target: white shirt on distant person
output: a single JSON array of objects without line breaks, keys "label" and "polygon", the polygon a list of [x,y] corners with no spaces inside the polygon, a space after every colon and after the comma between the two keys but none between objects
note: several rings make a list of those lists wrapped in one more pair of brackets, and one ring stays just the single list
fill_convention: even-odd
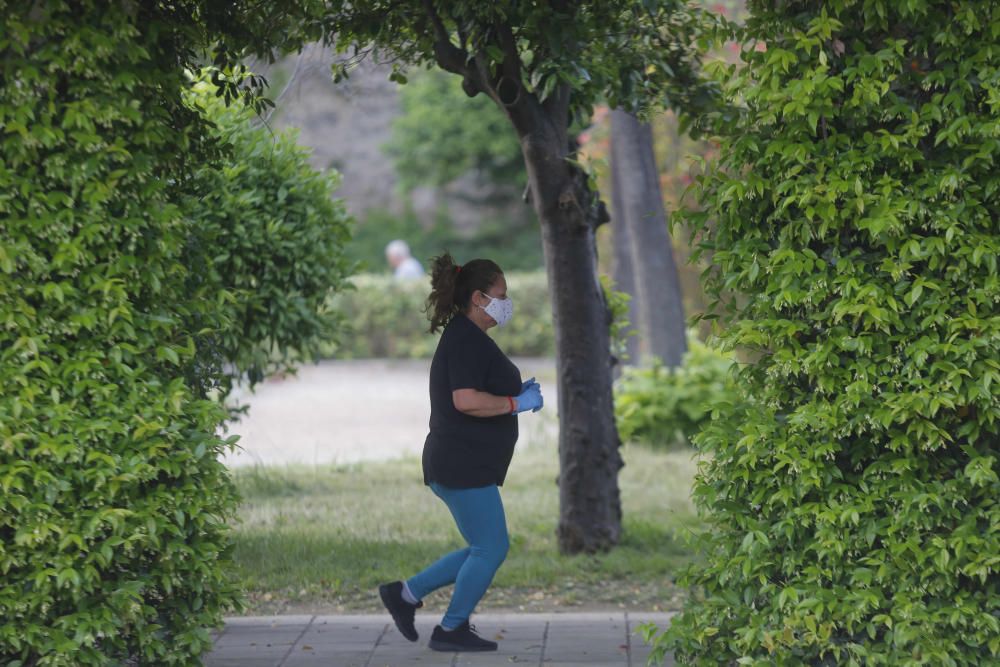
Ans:
[{"label": "white shirt on distant person", "polygon": [[409,257],[401,261],[394,271],[394,277],[398,280],[409,280],[422,278],[425,274],[423,269],[419,261],[412,257]]},{"label": "white shirt on distant person", "polygon": [[395,280],[409,280],[418,279],[424,276],[424,271],[422,266],[419,261],[412,257],[409,245],[404,241],[400,239],[392,240],[386,247],[385,250],[386,259],[393,271]]}]

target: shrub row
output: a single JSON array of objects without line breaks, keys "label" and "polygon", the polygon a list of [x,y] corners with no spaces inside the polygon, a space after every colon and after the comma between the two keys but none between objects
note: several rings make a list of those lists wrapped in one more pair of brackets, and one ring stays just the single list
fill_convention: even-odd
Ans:
[{"label": "shrub row", "polygon": [[[398,281],[390,276],[368,274],[356,276],[350,281],[354,288],[332,296],[329,306],[345,318],[345,331],[320,351],[321,356],[343,359],[374,358],[429,358],[433,355],[439,336],[428,334],[428,321],[424,313],[425,302],[430,291],[429,277],[420,280]],[[509,294],[514,303],[514,318],[502,329],[494,328],[489,330],[506,354],[513,356],[550,356],[554,354],[554,336],[546,276],[543,272],[513,273],[506,274]]]},{"label": "shrub row", "polygon": [[615,393],[616,415],[620,437],[627,442],[640,442],[654,446],[667,448],[688,445],[691,439],[711,418],[713,410],[728,410],[739,401],[733,378],[733,356],[707,346],[690,333],[687,352],[680,367],[671,369],[657,363],[649,368],[629,367],[617,382]]}]

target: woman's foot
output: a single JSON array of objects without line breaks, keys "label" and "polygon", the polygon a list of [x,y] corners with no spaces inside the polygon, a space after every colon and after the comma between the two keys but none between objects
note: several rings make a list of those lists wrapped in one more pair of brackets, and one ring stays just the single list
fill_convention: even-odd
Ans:
[{"label": "woman's foot", "polygon": [[392,617],[396,626],[402,635],[411,642],[415,642],[419,638],[414,622],[416,609],[423,606],[422,600],[413,605],[402,597],[403,584],[399,581],[379,586],[379,593],[384,605]]},{"label": "woman's foot", "polygon": [[497,643],[479,637],[475,632],[475,628],[467,621],[451,631],[445,630],[439,625],[435,626],[428,647],[436,651],[454,652],[465,651],[495,651],[498,647]]}]

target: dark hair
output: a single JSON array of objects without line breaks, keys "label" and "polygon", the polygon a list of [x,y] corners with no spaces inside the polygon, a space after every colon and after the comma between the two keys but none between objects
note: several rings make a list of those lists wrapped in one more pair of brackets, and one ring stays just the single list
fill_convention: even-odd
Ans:
[{"label": "dark hair", "polygon": [[486,292],[504,272],[494,261],[486,259],[474,259],[461,266],[457,265],[451,255],[446,252],[432,260],[431,291],[426,303],[426,312],[430,320],[430,333],[435,333],[448,324],[456,314],[467,309],[474,291]]}]

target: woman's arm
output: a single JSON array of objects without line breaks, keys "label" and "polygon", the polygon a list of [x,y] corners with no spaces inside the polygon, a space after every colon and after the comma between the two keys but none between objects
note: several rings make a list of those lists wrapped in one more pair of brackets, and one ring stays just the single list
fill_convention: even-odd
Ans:
[{"label": "woman's arm", "polygon": [[510,414],[517,408],[517,399],[504,396],[499,396],[469,388],[453,390],[453,402],[456,409],[465,414],[476,417],[489,417]]}]

